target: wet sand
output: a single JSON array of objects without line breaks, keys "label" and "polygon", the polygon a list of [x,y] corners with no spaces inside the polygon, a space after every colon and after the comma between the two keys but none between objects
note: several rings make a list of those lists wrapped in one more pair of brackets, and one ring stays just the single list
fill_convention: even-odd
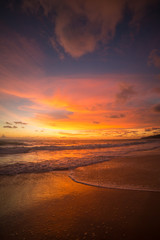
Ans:
[{"label": "wet sand", "polygon": [[[93,187],[80,184],[73,181],[68,177],[68,171],[65,172],[54,172],[39,174],[22,174],[14,176],[6,176],[0,177],[0,239],[14,239],[18,240],[27,239],[69,239],[73,240],[90,239],[113,239],[117,240],[124,239],[160,239],[159,225],[160,219],[160,192],[155,192],[122,190]],[[158,163],[159,155],[147,155],[148,161],[154,158]],[[96,165],[93,165],[90,169]]]},{"label": "wet sand", "polygon": [[78,183],[85,184],[85,185],[102,187],[114,189],[149,191],[160,192],[160,156],[157,151],[151,151],[147,157],[144,153],[134,157],[127,156],[123,157],[115,158],[110,161],[99,164],[92,165],[85,167],[80,167],[72,171],[70,175],[71,179]]}]

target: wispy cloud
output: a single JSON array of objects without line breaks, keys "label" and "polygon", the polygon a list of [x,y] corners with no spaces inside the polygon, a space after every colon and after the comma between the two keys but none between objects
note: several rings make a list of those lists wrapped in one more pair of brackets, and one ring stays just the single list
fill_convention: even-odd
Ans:
[{"label": "wispy cloud", "polygon": [[0,60],[0,74],[4,77],[19,76],[19,77],[24,75],[29,76],[32,72],[32,76],[35,75],[39,75],[43,73],[42,68],[42,64],[45,58],[43,53],[41,49],[36,41],[28,37],[25,37],[13,31],[13,30],[6,27],[0,27],[1,34],[0,39],[0,53],[1,51]]}]

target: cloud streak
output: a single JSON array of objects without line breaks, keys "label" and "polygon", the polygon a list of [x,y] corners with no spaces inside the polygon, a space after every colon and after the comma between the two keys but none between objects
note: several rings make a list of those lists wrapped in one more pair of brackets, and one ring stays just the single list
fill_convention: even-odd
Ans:
[{"label": "cloud streak", "polygon": [[0,40],[0,53],[1,51],[0,60],[0,73],[3,77],[15,75],[16,76],[24,76],[25,73],[26,77],[32,73],[32,75],[39,75],[43,73],[41,67],[45,57],[36,41],[30,38],[22,36],[22,35],[15,32],[9,28],[5,27],[5,28],[0,26],[0,33],[1,31]]}]

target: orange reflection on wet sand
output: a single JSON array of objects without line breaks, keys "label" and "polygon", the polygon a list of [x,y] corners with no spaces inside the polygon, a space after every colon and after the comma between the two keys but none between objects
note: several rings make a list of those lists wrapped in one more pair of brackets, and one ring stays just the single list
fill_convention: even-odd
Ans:
[{"label": "orange reflection on wet sand", "polygon": [[[75,183],[68,178],[67,174],[63,170],[63,172],[37,173],[39,174],[22,174],[14,176],[5,176],[0,178],[0,195],[4,197],[0,199],[0,204],[1,208],[0,215],[4,215],[11,214],[14,212],[25,210],[40,204],[41,203],[52,199],[53,201],[59,199],[76,192],[74,187]],[[81,191],[83,188],[79,186],[78,191]]]}]

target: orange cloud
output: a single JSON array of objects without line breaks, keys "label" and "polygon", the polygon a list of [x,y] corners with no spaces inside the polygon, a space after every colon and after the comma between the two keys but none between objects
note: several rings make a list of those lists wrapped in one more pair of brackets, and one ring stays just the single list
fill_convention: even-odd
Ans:
[{"label": "orange cloud", "polygon": [[[12,78],[11,80],[3,82],[3,90],[0,86],[0,91],[9,96],[9,101],[12,102],[12,97],[16,96],[24,101],[17,100],[19,101],[18,112],[15,118],[12,117],[12,121],[19,120],[23,121],[38,127],[52,129],[56,131],[61,131],[66,130],[70,131],[77,130],[82,131],[87,130],[93,130],[98,133],[101,128],[101,133],[110,128],[130,128],[156,126],[158,125],[157,113],[153,112],[153,108],[146,105],[145,107],[145,100],[149,96],[141,93],[139,80],[142,76],[120,75],[116,75],[107,75],[82,78],[78,77],[64,78],[65,77],[53,78],[32,78],[28,81],[26,77],[20,79]],[[128,82],[134,78],[134,87]],[[25,112],[26,117],[22,118],[20,116],[22,111],[23,116]],[[5,122],[10,120],[7,116]]]},{"label": "orange cloud", "polygon": [[98,42],[102,41],[108,42],[114,35],[116,26],[122,17],[122,10],[124,5],[124,1],[113,1],[107,2],[102,0],[100,1],[88,0],[86,1],[77,1],[75,4],[75,1],[70,1],[67,3],[67,7],[60,10],[58,12],[56,20],[55,32],[58,40],[61,46],[63,46],[64,50],[68,53],[73,57],[80,57],[85,54],[89,52],[93,52],[97,46]]}]

